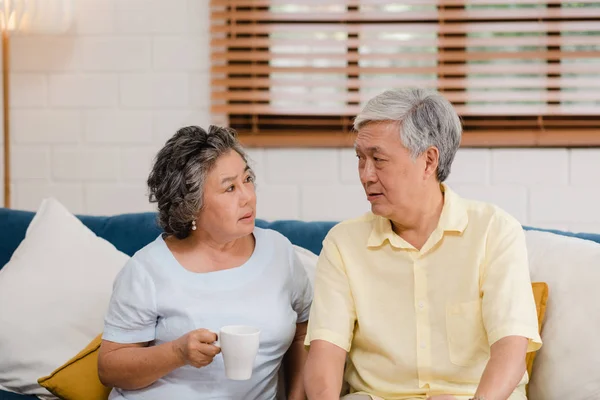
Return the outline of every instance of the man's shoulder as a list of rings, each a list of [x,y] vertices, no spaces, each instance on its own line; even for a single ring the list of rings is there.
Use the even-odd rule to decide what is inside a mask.
[[[360,216],[354,218],[342,220],[332,227],[326,236],[326,240],[341,240],[346,239],[350,236],[352,237],[361,236],[370,234],[373,227],[373,224],[377,217],[372,212],[368,212]]]
[[[462,200],[467,212],[469,220],[469,224],[475,224],[485,226],[489,228],[496,228],[504,230],[521,229],[522,226],[518,219],[505,209],[494,203],[483,201],[463,198]]]

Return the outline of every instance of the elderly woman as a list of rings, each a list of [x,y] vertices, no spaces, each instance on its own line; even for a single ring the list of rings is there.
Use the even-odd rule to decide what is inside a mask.
[[[113,387],[109,399],[274,399],[278,391],[278,372],[283,362],[286,372],[287,399],[304,399],[302,374],[305,358],[303,343],[312,296],[312,290],[306,272],[296,257],[290,242],[278,232],[255,227],[256,198],[253,172],[233,130],[210,126],[208,132],[192,125],[178,131],[158,154],[148,180],[151,201],[158,203],[159,221],[164,232],[130,259],[117,277],[106,318],[98,365],[100,379],[106,386]],[[260,328],[260,343],[254,370],[249,380],[237,381],[227,379],[215,332],[225,325],[251,325]]]

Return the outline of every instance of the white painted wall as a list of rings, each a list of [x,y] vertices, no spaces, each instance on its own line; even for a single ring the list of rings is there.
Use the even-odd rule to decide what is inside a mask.
[[[11,108],[13,147],[13,203],[15,208],[35,210],[44,196],[55,196],[76,213],[107,214],[152,210],[145,196],[145,183],[151,158],[168,137],[185,124],[207,125],[210,121],[209,94],[208,0],[76,0],[76,23],[70,34],[57,37],[15,37],[12,42],[12,97]],[[512,150],[462,149],[457,156],[449,182],[456,191],[465,196],[495,202],[509,211],[524,224],[600,233],[600,149],[579,150],[557,149]],[[337,220],[354,216],[369,209],[357,180],[355,157],[350,149],[251,149],[259,179],[259,217],[270,219]]]

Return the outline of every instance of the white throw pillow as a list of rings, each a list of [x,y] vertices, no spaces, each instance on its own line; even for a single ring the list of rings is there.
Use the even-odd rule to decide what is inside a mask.
[[[56,199],[45,199],[28,228],[25,237],[9,261],[0,272],[0,385],[20,393],[47,396],[51,395],[37,383],[38,378],[45,376],[75,355],[103,330],[103,321],[112,291],[113,280],[129,257],[115,248],[111,243],[97,236],[70,213]]]
[[[303,266],[307,274],[311,285],[314,287],[314,278],[316,269],[316,265],[319,257],[309,250],[304,248],[297,245],[293,245],[295,252]],[[276,397],[277,400],[286,400],[284,370],[284,368],[280,368],[279,373],[280,384],[278,386],[278,391]]]
[[[314,280],[318,256],[309,250],[299,246],[293,245],[294,248],[297,255],[304,267],[308,276],[310,282],[314,287]]]
[[[543,345],[536,357],[529,388],[530,400],[577,400],[600,399],[600,343],[598,336],[600,329],[600,244],[591,241],[561,236],[546,232],[528,231],[526,237],[530,261],[531,281],[543,281],[549,284],[549,296],[545,320],[542,329],[542,337]]]

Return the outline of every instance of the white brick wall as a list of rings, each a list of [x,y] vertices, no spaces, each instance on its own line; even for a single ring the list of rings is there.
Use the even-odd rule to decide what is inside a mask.
[[[76,0],[76,22],[68,35],[40,37],[15,37],[12,42],[11,108],[13,147],[13,201],[16,208],[35,210],[44,196],[55,196],[75,213],[108,214],[152,210],[146,199],[145,182],[153,155],[178,128],[188,124],[206,125],[210,122],[209,95],[208,1],[202,0]],[[600,188],[596,184],[600,175],[600,149],[575,150],[561,149],[463,149],[458,152],[448,184],[464,196],[495,202],[529,225],[594,232],[600,232]],[[250,149],[258,177],[259,217],[270,219],[338,220],[358,215],[369,209],[358,182],[353,149]]]

